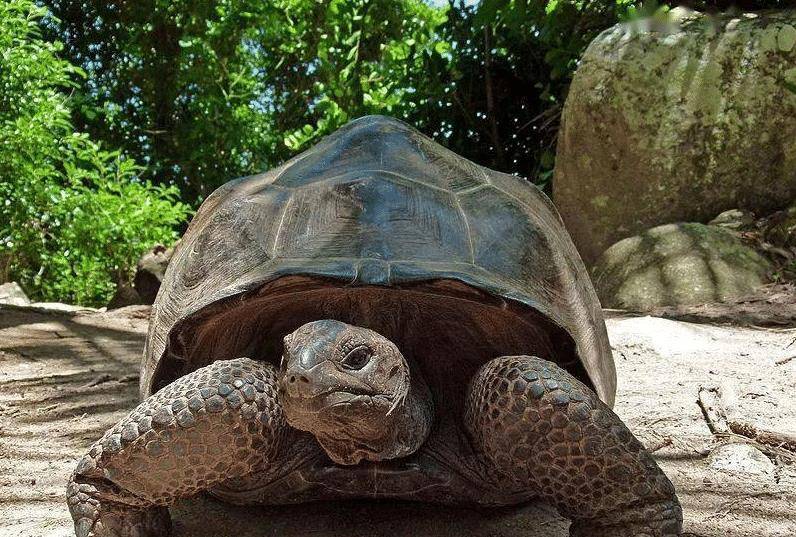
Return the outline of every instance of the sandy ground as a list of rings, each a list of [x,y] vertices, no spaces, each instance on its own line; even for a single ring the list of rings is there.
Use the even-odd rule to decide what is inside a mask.
[[[773,471],[760,475],[713,470],[707,453],[721,443],[710,434],[696,401],[699,385],[717,385],[727,381],[736,382],[740,411],[770,429],[796,431],[796,360],[775,363],[796,354],[796,329],[761,329],[693,324],[651,317],[614,316],[607,322],[620,378],[616,411],[647,446],[660,446],[667,437],[672,441],[654,454],[675,484],[685,511],[686,536],[750,536],[791,537],[796,535],[796,465],[775,456]],[[54,537],[74,535],[63,498],[66,479],[84,449],[137,402],[137,372],[149,311],[144,307],[127,308],[109,313],[71,314],[48,313],[0,306],[0,536]],[[438,535],[565,537],[568,524],[545,505],[493,510],[454,509],[397,502],[322,503],[284,508],[234,508],[203,497],[182,502],[173,511],[177,537],[213,535],[243,537],[317,535],[365,536]]]

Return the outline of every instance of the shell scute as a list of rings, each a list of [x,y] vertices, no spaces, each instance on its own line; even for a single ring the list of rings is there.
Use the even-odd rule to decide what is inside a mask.
[[[174,376],[191,367],[191,357],[179,354],[183,326],[192,326],[191,320],[220,304],[241,304],[250,294],[261,295],[269,284],[299,276],[328,279],[344,289],[376,285],[401,290],[410,283],[443,282],[436,287],[461,297],[465,286],[487,295],[497,309],[509,302],[542,315],[550,327],[566,332],[576,350],[570,363],[580,363],[592,386],[606,403],[612,404],[617,382],[601,309],[587,273],[553,205],[536,187],[521,179],[486,169],[458,156],[398,120],[371,116],[353,121],[302,154],[269,172],[232,181],[212,194],[199,209],[168,268],[154,308],[142,369],[141,392],[146,397],[164,374]],[[227,340],[256,337],[269,327],[256,323],[225,327]],[[473,327],[472,334],[510,334],[486,320],[483,326]],[[202,340],[205,358],[213,356],[217,342],[208,337]],[[270,333],[289,328],[291,319],[280,318]],[[330,304],[321,304],[317,313],[335,310]]]

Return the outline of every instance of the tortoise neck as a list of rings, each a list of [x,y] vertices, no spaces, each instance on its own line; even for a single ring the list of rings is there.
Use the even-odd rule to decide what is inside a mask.
[[[429,434],[434,418],[434,407],[431,392],[425,380],[416,368],[413,368],[409,391],[403,403],[393,411],[395,419],[392,429],[393,445],[393,456],[384,458],[396,458],[409,455],[417,451],[425,442]]]

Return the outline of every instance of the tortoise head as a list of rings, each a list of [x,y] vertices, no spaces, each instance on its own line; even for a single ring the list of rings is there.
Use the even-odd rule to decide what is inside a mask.
[[[417,449],[426,438],[431,419],[430,398],[426,388],[421,398],[416,390],[411,390],[409,364],[394,343],[374,331],[332,320],[323,320],[305,324],[286,337],[280,373],[281,397],[287,421],[291,426],[314,434],[331,459],[340,464],[358,464],[362,459],[376,461],[408,455]],[[419,436],[407,442],[405,437]]]

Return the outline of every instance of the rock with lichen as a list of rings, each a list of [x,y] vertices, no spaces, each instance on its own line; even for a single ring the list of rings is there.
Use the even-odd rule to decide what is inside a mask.
[[[19,306],[29,305],[31,302],[23,290],[17,282],[7,282],[0,285],[0,304],[21,305]]]
[[[563,114],[553,186],[554,200],[585,262],[592,264],[604,249],[618,240],[658,224],[681,221],[705,222],[731,207],[765,215],[782,208],[796,196],[796,10],[736,15],[709,16],[680,9],[667,21],[638,21],[615,26],[599,35],[589,47],[574,78]]]
[[[659,307],[721,302],[749,294],[766,282],[772,267],[770,263],[757,252],[744,244],[732,233],[718,227],[694,223],[660,225],[638,235],[621,240],[606,250],[594,266],[592,273],[597,292],[604,307],[643,311]]]

